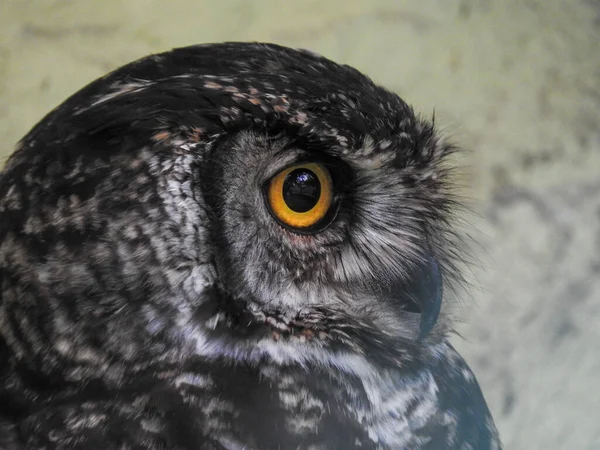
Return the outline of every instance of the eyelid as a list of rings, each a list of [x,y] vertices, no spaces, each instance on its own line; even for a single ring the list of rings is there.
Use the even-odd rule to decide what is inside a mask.
[[[306,150],[286,149],[285,150],[281,150],[274,154],[272,158],[275,162],[266,169],[262,177],[262,184],[268,183],[275,175],[288,168],[301,163],[315,160]]]

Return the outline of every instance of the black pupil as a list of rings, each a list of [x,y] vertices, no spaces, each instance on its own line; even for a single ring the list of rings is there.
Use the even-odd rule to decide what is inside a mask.
[[[288,207],[293,211],[300,213],[309,211],[316,205],[320,197],[321,189],[320,182],[317,176],[311,170],[304,168],[298,168],[289,173],[286,177],[283,184],[283,198]]]

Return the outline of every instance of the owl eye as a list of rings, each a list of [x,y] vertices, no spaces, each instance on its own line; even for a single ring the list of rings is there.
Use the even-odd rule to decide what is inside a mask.
[[[271,179],[267,188],[267,199],[272,214],[282,224],[300,231],[315,231],[314,227],[318,227],[323,224],[323,220],[327,217],[333,202],[333,184],[329,170],[321,163],[311,162],[291,166],[280,172]]]

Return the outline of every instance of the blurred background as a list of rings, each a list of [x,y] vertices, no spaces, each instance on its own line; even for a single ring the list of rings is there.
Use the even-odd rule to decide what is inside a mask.
[[[430,117],[435,108],[436,120],[452,139],[467,150],[458,161],[464,169],[465,193],[475,214],[471,217],[477,262],[469,276],[473,285],[462,304],[460,334],[453,339],[476,373],[493,412],[506,449],[600,449],[600,237],[600,0],[323,0],[319,1],[247,0],[192,1],[178,0],[77,0],[0,0],[0,157],[4,160],[15,144],[43,115],[78,89],[108,71],[147,54],[186,45],[227,40],[266,41],[314,50],[339,62],[351,64],[400,95],[418,111]]]

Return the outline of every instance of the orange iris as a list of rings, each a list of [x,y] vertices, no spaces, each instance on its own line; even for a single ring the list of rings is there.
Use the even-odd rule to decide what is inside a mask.
[[[308,228],[316,224],[325,217],[332,203],[333,195],[332,181],[329,171],[322,163],[303,163],[285,169],[272,178],[268,190],[268,199],[272,212],[283,224],[299,229]]]

